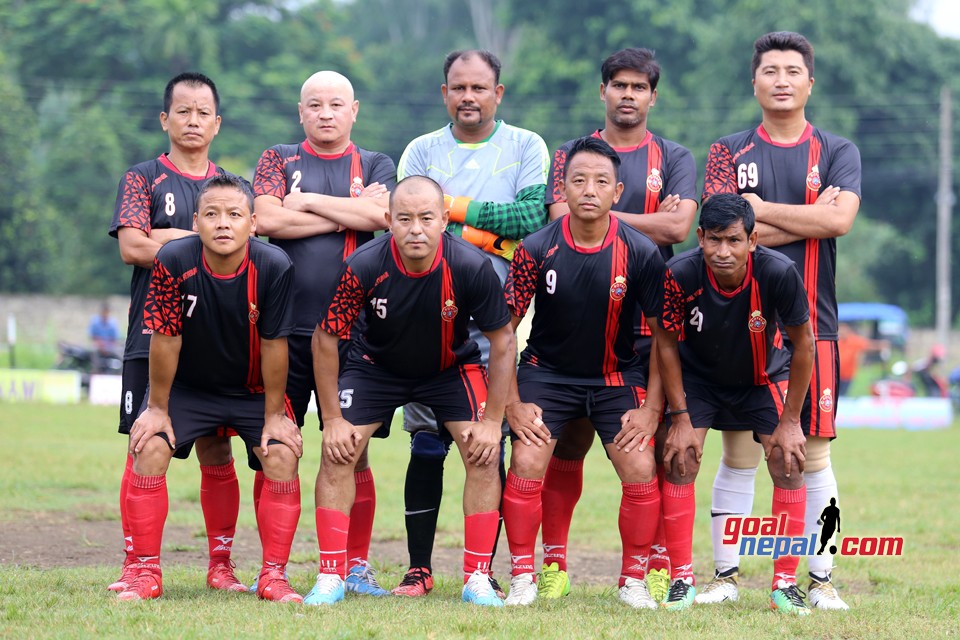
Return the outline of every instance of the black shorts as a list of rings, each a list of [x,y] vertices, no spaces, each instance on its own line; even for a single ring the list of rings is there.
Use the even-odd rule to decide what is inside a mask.
[[[129,435],[145,398],[149,379],[149,362],[147,358],[124,360],[122,368],[122,392],[119,413],[119,423],[118,432],[125,435]]]
[[[521,376],[518,381],[519,395],[523,402],[537,404],[542,410],[542,419],[554,439],[559,438],[568,422],[584,417],[589,419],[604,445],[610,444],[621,430],[621,417],[628,411],[639,407],[647,394],[644,388],[636,386],[575,385],[531,379],[531,376]],[[511,433],[512,441],[518,438],[516,434]]]
[[[752,431],[757,435],[771,435],[778,425],[783,409],[788,382],[786,380],[765,385],[727,387],[703,384],[685,381],[686,403],[692,425],[696,428],[714,428],[720,430],[741,430]],[[726,421],[722,423],[716,422],[721,413]]]
[[[286,393],[295,416],[297,425],[302,428],[305,423],[306,414],[312,394],[316,395],[316,386],[313,366],[312,347],[312,336],[289,335],[288,340],[288,372],[286,388]],[[340,340],[338,345],[341,368],[344,364],[351,342],[347,340]],[[318,401],[317,406],[317,413],[321,431],[323,427]]]
[[[810,387],[804,400],[800,415],[802,431],[808,437],[813,436],[833,439],[837,438],[836,421],[836,411],[839,382],[839,354],[836,341],[816,341],[815,358]],[[748,430],[749,426],[744,426],[728,411],[722,410],[718,414],[712,427],[721,430]]]
[[[487,390],[487,369],[479,363],[454,366],[427,378],[401,378],[374,364],[368,363],[350,363],[341,372],[339,379],[340,408],[345,419],[355,425],[382,424],[373,437],[384,438],[388,436],[393,415],[396,409],[410,402],[421,402],[435,414],[440,425],[450,422],[473,422],[481,419],[486,402]],[[449,437],[445,429],[440,429],[441,436]]]
[[[190,389],[174,385],[171,389],[168,410],[177,444],[174,457],[186,458],[180,453],[185,447],[189,455],[189,447],[199,438],[206,436],[220,436],[227,435],[226,427],[244,440],[249,455],[253,455],[253,448],[259,447],[264,423],[264,394],[254,394],[238,396],[229,396]],[[289,403],[286,403],[286,414],[293,421],[293,416]],[[145,411],[147,403],[145,399],[140,411]],[[166,434],[158,434],[162,439],[167,440]],[[270,444],[279,442],[271,439]]]

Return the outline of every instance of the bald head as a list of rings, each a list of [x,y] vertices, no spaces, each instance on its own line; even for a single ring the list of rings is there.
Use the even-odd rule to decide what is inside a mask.
[[[348,78],[337,72],[329,70],[323,70],[315,73],[308,78],[302,86],[300,96],[301,103],[303,103],[312,90],[321,89],[328,91],[333,90],[339,92],[344,100],[351,102],[354,100],[354,92],[352,84]]]
[[[394,207],[395,198],[412,194],[428,196],[434,194],[441,211],[444,209],[444,196],[443,191],[439,184],[427,176],[413,175],[405,178],[396,184],[394,190],[390,193],[389,204],[391,211]]]

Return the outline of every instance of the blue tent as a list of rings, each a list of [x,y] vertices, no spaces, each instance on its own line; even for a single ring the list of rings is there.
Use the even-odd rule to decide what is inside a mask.
[[[895,305],[880,303],[854,302],[838,303],[838,318],[840,322],[856,323],[861,322],[869,322],[872,327],[872,338],[880,338],[890,340],[893,345],[900,348],[904,347],[909,333],[907,314],[903,309]]]

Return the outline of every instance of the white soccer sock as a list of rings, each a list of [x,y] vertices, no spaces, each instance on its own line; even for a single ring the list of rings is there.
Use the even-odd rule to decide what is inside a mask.
[[[836,498],[839,504],[838,489],[836,479],[832,469],[832,465],[828,464],[826,468],[818,472],[804,473],[807,490],[807,498],[805,518],[805,536],[809,538],[812,533],[820,534],[821,526],[816,523],[824,508],[829,505],[831,498]],[[808,555],[808,564],[810,572],[820,578],[826,578],[833,567],[833,555],[829,553],[829,544],[822,555]],[[818,539],[817,549],[822,541]],[[844,524],[841,517],[841,529]]]
[[[711,526],[715,566],[717,572],[724,572],[739,565],[739,550],[737,545],[724,545],[722,541],[727,517],[733,515],[743,517],[749,516],[752,510],[754,495],[754,486],[757,469],[735,469],[727,466],[721,461],[713,486],[711,516]]]

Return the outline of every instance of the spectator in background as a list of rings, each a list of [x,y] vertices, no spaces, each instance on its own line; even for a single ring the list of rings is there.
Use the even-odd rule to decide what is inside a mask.
[[[854,327],[847,323],[841,323],[838,328],[839,374],[838,395],[846,396],[856,374],[860,361],[861,354],[868,351],[882,351],[890,348],[889,342],[885,340],[873,340],[859,334]]]
[[[119,339],[119,330],[116,320],[112,317],[108,303],[104,302],[101,307],[100,313],[92,317],[88,329],[88,334],[96,349],[96,355],[103,356],[107,356],[114,353]]]

